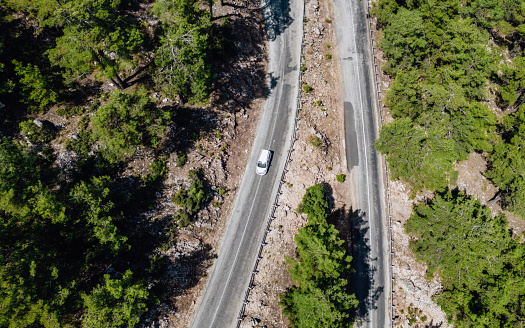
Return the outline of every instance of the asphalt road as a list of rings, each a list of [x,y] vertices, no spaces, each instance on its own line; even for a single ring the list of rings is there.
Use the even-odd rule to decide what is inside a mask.
[[[347,164],[350,175],[348,181],[352,184],[353,192],[353,262],[356,272],[356,277],[353,282],[360,305],[358,311],[357,327],[382,328],[391,326],[391,282],[389,273],[390,267],[389,261],[388,224],[385,208],[385,198],[381,158],[374,148],[374,143],[378,136],[378,113],[376,103],[370,42],[368,35],[366,9],[367,1],[353,0],[334,0],[334,21],[336,29],[343,80],[345,124],[345,141]]]
[[[238,316],[257,256],[267,223],[269,214],[274,201],[290,144],[297,103],[299,66],[302,31],[303,3],[299,0],[273,0],[264,9],[268,27],[270,60],[269,65],[268,97],[261,118],[248,165],[244,174],[234,207],[216,260],[211,270],[206,287],[191,326],[195,328],[217,328],[236,327]],[[269,149],[273,151],[273,158],[267,175],[259,176],[255,174],[255,165],[261,149]]]

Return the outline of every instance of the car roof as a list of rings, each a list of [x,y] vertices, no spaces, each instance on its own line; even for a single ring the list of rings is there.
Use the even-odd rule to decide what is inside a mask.
[[[262,162],[266,161],[269,156],[270,151],[265,149],[261,150],[261,155],[260,153],[259,160],[257,161],[262,161]]]

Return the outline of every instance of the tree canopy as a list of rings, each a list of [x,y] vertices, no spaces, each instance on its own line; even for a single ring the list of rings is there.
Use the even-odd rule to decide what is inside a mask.
[[[109,101],[98,108],[92,119],[93,133],[93,137],[100,143],[101,147],[100,151],[107,160],[111,162],[118,162],[123,160],[133,154],[137,146],[142,145],[155,146],[160,138],[171,118],[171,113],[167,110],[159,109],[151,97],[148,96],[144,90],[134,92],[125,92],[117,91],[111,94]]]
[[[203,101],[210,91],[212,79],[211,67],[208,62],[209,52],[211,48],[212,29],[211,16],[209,12],[199,9],[199,1],[193,0],[160,0],[155,3],[154,12],[158,14],[165,26],[160,41],[160,45],[156,51],[155,63],[157,67],[155,81],[169,97],[181,96],[188,99],[192,102]]]
[[[378,150],[385,154],[395,177],[410,183],[416,191],[423,189],[435,190],[454,183],[454,163],[465,159],[473,152],[492,152],[495,135],[497,118],[487,105],[487,87],[492,83],[500,81],[500,69],[499,60],[501,51],[493,42],[493,25],[480,25],[477,8],[483,5],[478,1],[464,3],[458,0],[441,1],[436,3],[414,2],[401,2],[393,0],[380,0],[372,10],[377,16],[382,29],[378,44],[384,51],[387,63],[381,68],[394,79],[386,95],[386,102],[396,120],[384,128],[376,145]],[[502,88],[505,99],[515,99],[510,87]]]
[[[214,84],[210,54],[222,41],[222,21],[213,22],[211,12],[201,9],[197,0],[124,1],[120,0],[4,0],[0,6],[0,110],[0,327],[135,327],[149,307],[168,293],[161,278],[167,271],[160,264],[163,249],[172,245],[178,219],[191,219],[208,201],[208,191],[204,177],[190,172],[191,187],[180,192],[174,197],[183,210],[161,220],[141,221],[155,206],[167,175],[170,155],[177,153],[186,160],[186,134],[174,131],[176,126],[183,130],[190,124],[172,114],[179,108],[185,114],[198,112],[197,106],[186,106],[185,102],[206,103]],[[141,166],[130,160],[138,157],[137,150],[148,155],[140,158]],[[146,288],[154,280],[157,288]]]
[[[427,263],[430,278],[436,271],[440,276],[444,289],[436,298],[438,303],[453,320],[456,327],[523,327],[523,306],[525,299],[525,263],[523,259],[525,247],[514,238],[504,215],[493,217],[490,209],[462,192],[446,190],[433,198],[429,204],[419,204],[405,226],[407,232],[414,237],[409,245],[419,259]]]
[[[322,185],[318,184],[308,188],[299,209],[307,213],[309,221],[307,225],[299,230],[295,238],[297,249],[298,258],[287,258],[287,263],[290,267],[289,271],[297,285],[289,289],[281,298],[280,303],[283,307],[283,312],[289,319],[293,327],[346,327],[351,325],[351,312],[358,304],[354,294],[349,293],[347,276],[351,271],[350,263],[352,259],[343,246],[344,241],[338,237],[339,233],[332,224],[327,223],[328,202]]]

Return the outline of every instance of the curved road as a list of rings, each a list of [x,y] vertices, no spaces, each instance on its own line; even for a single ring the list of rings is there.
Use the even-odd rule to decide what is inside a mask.
[[[367,15],[367,1],[355,0],[334,0],[334,21],[336,29],[343,81],[345,124],[345,141],[347,164],[353,191],[353,261],[356,272],[356,276],[353,282],[360,305],[358,309],[357,326],[371,328],[391,327],[391,287],[389,259],[388,227],[386,211],[381,158],[374,148],[374,143],[378,136],[378,114],[376,102]]]
[[[206,287],[191,326],[195,328],[219,328],[236,327],[237,319],[251,275],[273,203],[290,144],[297,103],[300,52],[302,35],[303,2],[299,0],[273,0],[264,9],[268,27],[269,41],[269,93],[259,125],[248,165],[244,174],[231,217],[216,260],[211,270]],[[255,175],[255,164],[261,149],[271,149],[274,154],[268,174],[264,176]]]

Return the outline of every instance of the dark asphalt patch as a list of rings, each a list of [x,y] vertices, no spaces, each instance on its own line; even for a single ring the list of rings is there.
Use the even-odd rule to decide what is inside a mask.
[[[353,106],[351,102],[344,102],[344,112],[345,134],[347,167],[348,171],[350,172],[352,168],[359,165],[359,159],[355,126],[354,111]]]

